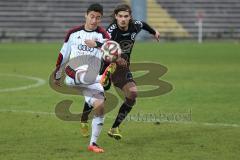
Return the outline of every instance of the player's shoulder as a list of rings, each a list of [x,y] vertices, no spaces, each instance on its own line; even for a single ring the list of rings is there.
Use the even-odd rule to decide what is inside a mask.
[[[117,25],[117,24],[118,23],[115,22],[111,23],[108,27],[108,29],[112,29],[113,30],[118,28]]]
[[[105,39],[110,39],[110,36],[104,28],[100,26],[98,26],[96,30],[96,32],[102,34],[104,39],[107,38]]]
[[[69,42],[68,41],[71,35],[72,34],[76,32],[80,31],[84,29],[84,28],[83,24],[82,26],[76,26],[68,30],[66,35],[65,38],[65,42]]]
[[[99,26],[98,26],[96,30],[96,32],[101,33],[107,32],[106,31],[103,27]]]
[[[110,33],[111,33],[118,28],[116,23],[114,22],[110,24],[107,28],[107,32]]]
[[[140,27],[142,28],[143,26],[143,22],[139,20],[133,20],[132,22],[135,26]]]

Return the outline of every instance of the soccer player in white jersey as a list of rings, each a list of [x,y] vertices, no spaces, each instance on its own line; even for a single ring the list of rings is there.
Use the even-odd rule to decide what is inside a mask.
[[[107,32],[103,28],[99,27],[103,13],[103,8],[100,4],[96,3],[89,6],[85,15],[86,20],[84,25],[71,29],[66,36],[64,43],[58,57],[55,74],[55,84],[60,85],[60,80],[62,76],[62,72],[64,69],[66,76],[65,81],[66,85],[76,87],[83,88],[83,94],[85,98],[85,102],[94,107],[95,111],[94,117],[92,121],[92,132],[89,147],[88,145],[88,150],[97,153],[101,153],[105,151],[97,145],[97,138],[99,137],[104,121],[104,96],[103,94],[104,90],[100,82],[102,77],[97,74],[93,81],[87,81],[86,78],[88,70],[97,70],[98,73],[100,69],[98,62],[95,66],[90,61],[83,62],[86,64],[77,64],[77,68],[73,68],[70,64],[72,59],[87,56],[89,60],[89,57],[101,59],[102,53],[100,49],[101,45],[105,40],[110,38]],[[91,40],[96,40],[101,43],[96,43],[96,47],[92,48],[85,45]],[[64,64],[67,67],[63,67]],[[74,62],[79,62],[78,60]]]

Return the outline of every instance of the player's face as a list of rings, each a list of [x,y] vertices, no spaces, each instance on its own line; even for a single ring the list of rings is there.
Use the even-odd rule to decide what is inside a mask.
[[[128,29],[129,22],[131,18],[131,14],[130,16],[129,12],[125,11],[122,11],[118,12],[116,15],[115,13],[115,18],[117,21],[117,23],[120,28],[125,30]]]
[[[95,30],[100,23],[101,21],[102,16],[101,13],[93,11],[90,11],[89,13],[85,15],[86,21],[85,25],[85,29],[90,30]]]

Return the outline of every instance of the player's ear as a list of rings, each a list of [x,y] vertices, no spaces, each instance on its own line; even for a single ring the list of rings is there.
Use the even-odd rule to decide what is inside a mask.
[[[88,15],[86,12],[85,15],[86,20]]]
[[[117,14],[114,14],[115,19],[117,19]]]

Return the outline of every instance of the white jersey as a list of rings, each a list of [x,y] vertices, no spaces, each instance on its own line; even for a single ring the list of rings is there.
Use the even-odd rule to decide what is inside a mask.
[[[98,26],[96,30],[90,31],[85,30],[84,25],[82,26],[76,27],[70,30],[67,34],[65,38],[65,40],[60,52],[56,66],[57,68],[55,74],[55,79],[60,79],[61,77],[62,70],[61,66],[67,63],[70,59],[83,55],[89,55],[94,56],[100,59],[101,59],[102,55],[102,53],[99,48],[92,48],[88,47],[85,43],[85,40],[94,40],[103,43],[105,40],[110,38],[109,35],[103,28],[99,27]]]

